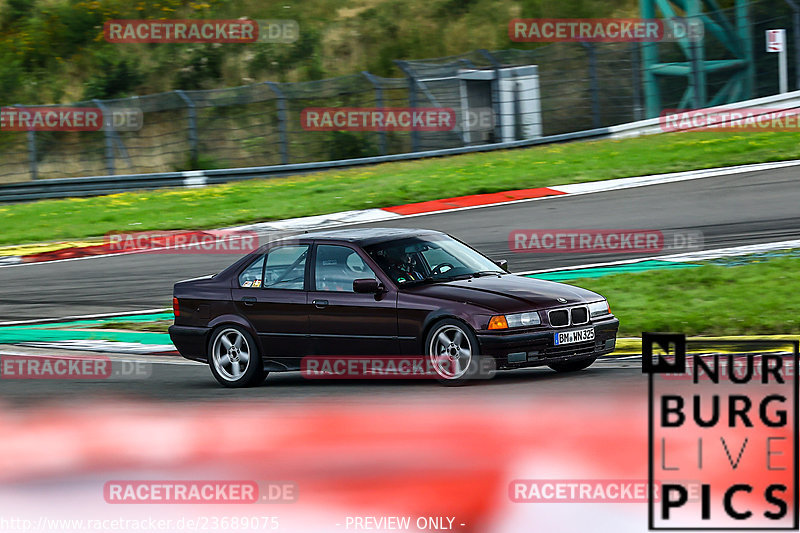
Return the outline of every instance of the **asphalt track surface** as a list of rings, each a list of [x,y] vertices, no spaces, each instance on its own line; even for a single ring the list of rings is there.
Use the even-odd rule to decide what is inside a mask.
[[[516,253],[509,250],[508,233],[515,229],[616,229],[699,230],[704,234],[704,249],[710,249],[800,238],[800,189],[797,185],[798,167],[785,168],[581,195],[574,195],[488,207],[409,217],[364,226],[418,227],[444,231],[462,239],[491,257],[508,259],[511,272],[517,272],[634,258],[636,254],[562,254]],[[170,307],[173,282],[216,272],[233,262],[237,256],[217,255],[148,253],[0,268],[0,321],[27,320]]]
[[[515,405],[581,397],[611,397],[621,390],[636,391],[644,402],[647,382],[637,357],[600,360],[588,369],[574,374],[559,374],[545,367],[496,372],[494,378],[476,381],[461,387],[444,386],[431,379],[307,379],[298,372],[271,373],[263,385],[244,389],[227,389],[217,385],[207,365],[186,361],[179,357],[125,356],[109,355],[113,366],[122,361],[138,361],[137,372],[128,377],[113,375],[107,378],[58,380],[56,396],[52,380],[3,379],[0,383],[0,405],[15,410],[81,401],[87,401],[98,404],[113,398],[136,402],[161,402],[173,404],[217,404],[221,401],[234,400],[275,402],[287,406],[320,402],[330,405],[360,405],[365,401],[396,400],[424,405],[444,404],[458,398],[465,401],[491,398],[497,402],[508,401]],[[75,352],[0,346],[0,360],[7,352],[22,355],[60,355],[75,357]],[[99,354],[86,354],[95,357]]]

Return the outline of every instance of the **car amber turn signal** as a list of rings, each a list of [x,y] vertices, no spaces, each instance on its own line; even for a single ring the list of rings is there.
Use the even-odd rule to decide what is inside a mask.
[[[504,315],[492,316],[489,322],[488,328],[489,330],[502,329],[507,329],[508,325],[507,321]]]

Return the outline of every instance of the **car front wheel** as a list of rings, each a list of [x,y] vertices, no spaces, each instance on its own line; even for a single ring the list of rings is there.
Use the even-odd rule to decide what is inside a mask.
[[[225,387],[236,388],[246,387],[262,383],[266,376],[263,368],[262,361],[254,340],[251,335],[237,326],[227,325],[217,329],[212,336],[209,345],[209,363],[212,373],[219,383]]]
[[[426,353],[430,364],[441,382],[447,384],[461,384],[470,379],[478,377],[481,369],[481,360],[477,338],[468,326],[454,319],[446,319],[438,322],[430,329],[425,341]]]

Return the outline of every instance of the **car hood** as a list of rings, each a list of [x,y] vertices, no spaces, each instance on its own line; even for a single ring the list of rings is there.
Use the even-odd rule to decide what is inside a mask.
[[[408,288],[407,293],[473,304],[498,312],[507,313],[528,310],[534,308],[539,309],[573,305],[598,300],[603,296],[588,290],[565,284],[509,274],[500,276],[487,276],[476,278],[429,284]],[[567,301],[559,301],[558,297]]]

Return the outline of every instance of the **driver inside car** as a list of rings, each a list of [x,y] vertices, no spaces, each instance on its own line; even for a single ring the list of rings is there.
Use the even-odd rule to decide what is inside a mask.
[[[383,258],[385,263],[380,266],[395,280],[400,283],[411,281],[418,281],[424,279],[425,275],[414,253],[402,253],[397,255],[392,255],[386,254]]]

